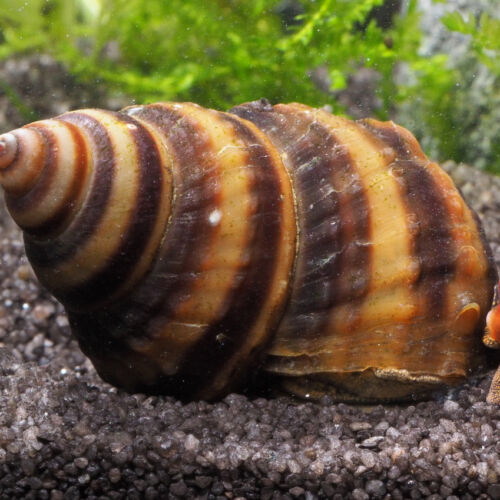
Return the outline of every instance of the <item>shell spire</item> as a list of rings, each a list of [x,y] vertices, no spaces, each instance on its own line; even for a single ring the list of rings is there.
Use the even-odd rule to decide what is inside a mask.
[[[69,223],[73,212],[70,207],[77,208],[83,199],[86,185],[85,181],[90,172],[87,163],[87,148],[77,131],[54,119],[40,121],[0,136],[0,183],[4,189],[7,205],[14,220],[27,234],[44,239],[51,237]]]
[[[17,140],[14,134],[10,133],[7,133],[0,136],[0,169],[4,169],[9,167],[13,162],[18,150]]]
[[[4,189],[7,206],[15,222],[23,229],[26,252],[39,279],[69,310],[88,310],[113,300],[132,286],[149,268],[163,234],[169,216],[172,197],[172,172],[162,166],[168,164],[167,154],[159,139],[146,128],[128,116],[94,109],[62,114],[57,118],[38,121],[3,135],[0,140],[0,183]]]
[[[0,183],[10,198],[18,198],[24,196],[34,185],[38,179],[43,169],[44,159],[46,155],[46,145],[41,135],[33,128],[21,128],[5,134],[0,137]]]

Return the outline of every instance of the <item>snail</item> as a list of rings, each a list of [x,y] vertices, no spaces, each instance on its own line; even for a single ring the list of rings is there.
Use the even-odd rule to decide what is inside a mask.
[[[220,113],[191,103],[161,103],[129,107],[119,112],[91,109],[68,112],[55,118],[38,121],[0,136],[0,180],[11,216],[23,231],[26,253],[40,282],[65,306],[74,336],[103,379],[128,391],[171,394],[183,400],[218,399],[264,371],[288,393],[313,398],[326,394],[343,401],[390,401],[424,396],[437,387],[456,384],[485,365],[486,356],[480,333],[487,323],[486,345],[500,347],[498,308],[492,307],[497,272],[477,216],[469,209],[448,175],[425,156],[412,134],[396,124],[368,119],[354,122],[301,104],[272,104],[262,99]],[[489,399],[500,399],[498,376]]]

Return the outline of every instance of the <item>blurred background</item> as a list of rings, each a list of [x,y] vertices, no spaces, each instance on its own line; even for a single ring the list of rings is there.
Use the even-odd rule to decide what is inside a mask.
[[[97,106],[115,109],[131,104],[165,100],[192,101],[208,107],[227,109],[236,104],[265,97],[274,103],[296,101],[315,106],[329,106],[333,111],[354,118],[369,116],[395,120],[415,133],[427,154],[440,162],[454,159],[500,175],[500,11],[497,0],[208,0],[0,0],[0,131],[75,108]]]

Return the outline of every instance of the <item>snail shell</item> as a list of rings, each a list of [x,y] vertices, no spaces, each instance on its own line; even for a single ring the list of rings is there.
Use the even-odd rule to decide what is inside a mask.
[[[23,230],[26,253],[41,283],[64,304],[79,344],[104,379],[127,390],[167,393],[183,399],[216,399],[235,389],[261,365],[292,394],[317,396],[329,392],[339,399],[385,400],[404,398],[440,385],[458,383],[485,361],[481,338],[498,276],[476,215],[469,209],[446,173],[426,158],[412,134],[397,125],[369,120],[354,122],[299,104],[275,105],[263,100],[238,106],[226,114],[189,103],[163,103],[127,108],[118,113],[92,109],[70,112],[53,119],[36,122],[0,137],[0,179],[11,215]]]

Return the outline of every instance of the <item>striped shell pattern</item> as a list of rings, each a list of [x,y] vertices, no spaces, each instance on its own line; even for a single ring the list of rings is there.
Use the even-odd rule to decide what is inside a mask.
[[[469,209],[446,173],[426,158],[412,134],[393,123],[364,120],[355,122],[300,104],[274,105],[263,100],[234,107],[228,114],[189,103],[162,103],[127,108],[118,113],[92,109],[70,112],[53,119],[35,122],[0,137],[0,179],[11,215],[23,231],[27,255],[41,283],[62,302],[81,347],[104,379],[127,390],[170,394],[183,399],[217,399],[254,377],[262,369],[286,392],[315,398],[329,392],[335,399],[373,401],[409,398],[442,385],[458,383],[485,364],[486,350],[480,340],[498,276],[476,215]],[[497,312],[494,308],[488,317],[487,345],[499,347]]]

